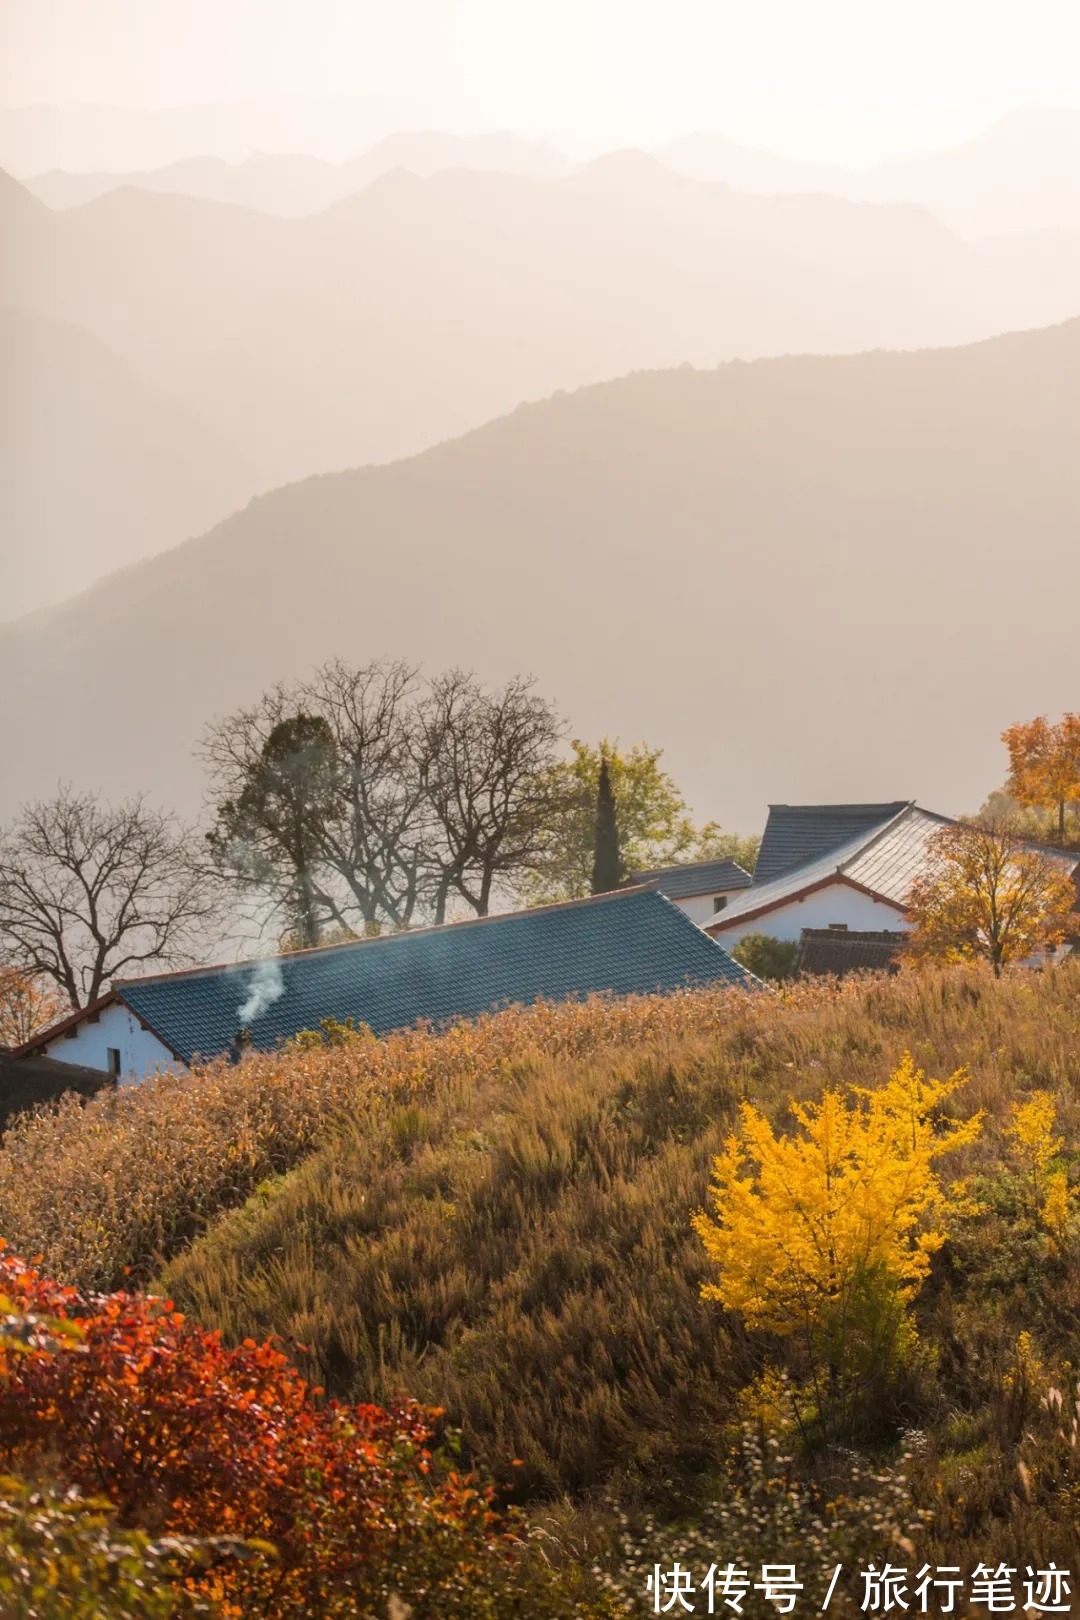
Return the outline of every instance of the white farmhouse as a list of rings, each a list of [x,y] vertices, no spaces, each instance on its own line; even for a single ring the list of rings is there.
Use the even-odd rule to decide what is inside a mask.
[[[802,940],[805,931],[845,931],[875,940],[911,929],[905,904],[915,878],[927,870],[929,840],[952,819],[923,809],[910,800],[878,804],[771,806],[752,885],[733,898],[717,916],[703,925],[712,937],[729,949],[750,933],[760,933],[789,943]],[[1080,856],[1046,849],[1075,875]]]

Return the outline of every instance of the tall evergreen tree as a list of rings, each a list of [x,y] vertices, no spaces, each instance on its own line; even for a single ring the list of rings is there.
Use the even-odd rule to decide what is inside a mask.
[[[234,774],[239,792],[217,805],[215,825],[208,836],[211,851],[220,868],[238,881],[271,894],[290,919],[302,949],[319,945],[322,925],[329,909],[321,881],[321,843],[325,828],[334,815],[341,796],[341,772],[332,731],[324,717],[300,712],[277,719],[255,757],[237,760]]]
[[[612,787],[607,758],[602,756],[597,793],[594,845],[594,855],[591,884],[591,893],[596,894],[609,892],[619,887],[625,875],[619,843],[616,800]]]

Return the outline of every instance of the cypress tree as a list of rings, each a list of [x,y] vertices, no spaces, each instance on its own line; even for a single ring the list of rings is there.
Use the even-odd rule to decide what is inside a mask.
[[[597,794],[594,842],[594,856],[591,886],[591,894],[606,893],[618,888],[623,881],[624,871],[619,844],[616,799],[612,788],[607,758],[602,756]]]

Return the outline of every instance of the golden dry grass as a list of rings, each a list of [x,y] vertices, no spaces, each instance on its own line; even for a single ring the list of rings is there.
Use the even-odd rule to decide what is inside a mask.
[[[360,1039],[219,1067],[22,1122],[0,1152],[0,1233],[62,1276],[91,1285],[114,1281],[129,1266],[138,1278],[158,1277],[194,1317],[232,1339],[276,1332],[330,1393],[376,1399],[400,1389],[445,1406],[474,1460],[520,1497],[677,1501],[732,1487],[723,1459],[745,1386],[783,1352],[699,1296],[708,1265],[688,1218],[705,1200],[710,1163],[742,1098],[752,1099],[780,1129],[790,1128],[790,1099],[816,1097],[827,1085],[879,1086],[906,1049],[932,1075],[968,1067],[957,1110],[988,1112],[981,1138],[958,1156],[984,1212],[954,1232],[917,1304],[920,1356],[883,1400],[860,1443],[885,1448],[905,1425],[918,1435],[914,1485],[936,1550],[1068,1558],[1072,1527],[1059,1492],[1075,1492],[1076,1459],[1054,1462],[1017,1507],[1018,1468],[1050,1443],[1035,1381],[1016,1381],[1016,1335],[1030,1328],[1049,1377],[1068,1378],[1080,1308],[1080,1231],[1056,1250],[1025,1206],[1009,1134],[1012,1102],[1036,1090],[1051,1093],[1072,1183],[1080,1170],[1080,961],[1042,974],[929,971],[758,995],[727,991],[509,1011],[441,1033],[418,1030],[381,1042]],[[826,1491],[850,1491],[843,1458],[820,1463]],[[566,1534],[583,1546],[580,1513]]]
[[[372,1099],[297,1169],[218,1221],[166,1274],[165,1285],[192,1314],[233,1338],[283,1334],[308,1371],[335,1394],[379,1400],[403,1389],[447,1407],[484,1465],[530,1494],[585,1489],[617,1476],[641,1479],[704,1468],[739,1387],[754,1374],[754,1357],[737,1322],[699,1297],[708,1267],[689,1215],[704,1202],[711,1164],[742,1097],[751,1097],[784,1127],[790,1097],[818,1095],[826,1084],[879,1086],[906,1048],[932,1073],[947,1073],[969,1062],[972,1076],[956,1097],[961,1113],[987,1107],[992,1123],[956,1169],[976,1172],[997,1162],[1010,1098],[1038,1086],[1056,1092],[1067,1131],[1075,1130],[1080,1069],[1080,969],[994,981],[972,970],[800,989],[785,997],[717,996],[545,1015],[546,1040],[527,1046],[521,1014],[492,1023],[486,1037],[517,1027],[514,1056],[501,1066],[437,1066],[411,1096]]]
[[[562,1063],[604,1052],[671,1054],[684,1042],[707,1043],[729,1089],[737,1095],[813,1095],[827,1081],[875,1084],[904,1047],[927,1068],[970,1067],[972,1106],[986,1106],[1017,1090],[1035,1087],[1069,1091],[1075,1082],[1080,1044],[1080,963],[1045,975],[1017,974],[995,985],[979,970],[903,974],[893,979],[808,984],[756,996],[725,989],[506,1010],[441,1032],[421,1028],[386,1038],[254,1057],[238,1068],[222,1063],[82,1102],[73,1098],[15,1123],[0,1148],[0,1233],[17,1250],[42,1256],[43,1268],[60,1279],[92,1288],[148,1279],[222,1211],[239,1205],[263,1181],[287,1171],[371,1107],[430,1100],[459,1085],[467,1093],[530,1071],[543,1058]]]

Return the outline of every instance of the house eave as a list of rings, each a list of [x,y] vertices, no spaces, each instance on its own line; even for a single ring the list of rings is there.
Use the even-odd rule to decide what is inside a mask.
[[[750,910],[741,911],[735,916],[727,917],[723,914],[714,921],[701,925],[711,937],[716,937],[727,930],[804,900],[809,896],[835,884],[843,885],[864,895],[876,903],[884,905],[901,915],[906,915],[906,908],[900,903],[860,883],[838,870],[798,890]]]

